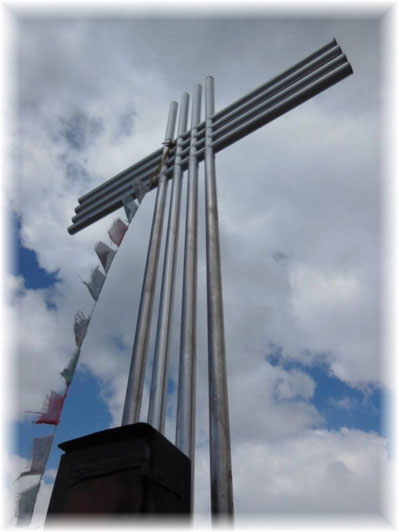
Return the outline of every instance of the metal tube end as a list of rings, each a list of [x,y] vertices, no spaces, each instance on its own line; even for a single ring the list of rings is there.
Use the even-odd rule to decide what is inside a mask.
[[[214,114],[215,110],[214,95],[214,77],[212,76],[207,76],[206,79],[206,87],[205,110],[205,114],[206,118],[210,117]]]
[[[193,91],[192,107],[191,122],[191,127],[197,126],[200,122],[201,114],[201,105],[202,89],[202,85],[198,83],[194,86]]]
[[[347,74],[350,75],[354,73],[353,66],[352,68],[351,62],[350,64],[346,56],[344,56],[346,61],[347,61],[347,64],[349,68],[348,69],[349,73]]]
[[[187,130],[188,110],[189,104],[189,100],[190,96],[187,92],[183,92],[181,96],[180,114],[179,118],[178,127],[178,136],[180,136]]]
[[[174,138],[174,134],[176,122],[176,120],[178,105],[176,101],[171,101],[169,109],[169,112],[167,125],[165,137],[165,142],[169,142],[170,141]]]

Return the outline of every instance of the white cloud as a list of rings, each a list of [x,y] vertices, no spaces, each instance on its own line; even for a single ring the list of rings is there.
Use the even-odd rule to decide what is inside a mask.
[[[245,439],[249,437],[254,441],[280,438],[300,433],[307,427],[319,426],[323,424],[323,420],[314,406],[307,401],[313,396],[314,384],[311,378],[299,371],[288,371],[274,367],[265,362],[258,364],[250,370],[243,369],[231,376],[229,383],[230,413],[233,439]]]
[[[244,523],[247,517],[265,525],[271,520],[297,514],[343,514],[347,513],[360,514],[378,514],[382,513],[383,480],[388,464],[387,453],[384,440],[375,434],[352,430],[342,429],[338,431],[315,430],[306,431],[299,435],[289,436],[274,440],[266,439],[254,442],[251,437],[235,444],[232,449],[233,471],[233,484],[237,525]],[[209,481],[209,461],[207,448],[197,448],[196,473],[196,510],[200,515],[209,512],[209,493],[204,487]]]
[[[3,526],[9,526],[10,524],[15,522],[15,517],[16,503],[18,491],[18,486],[16,482],[18,475],[26,468],[26,460],[18,455],[12,454],[6,455],[3,450],[2,457],[2,461],[3,487],[1,495],[2,499],[1,500],[2,513],[1,517]]]
[[[46,301],[57,301],[56,290],[49,289],[37,290],[30,290],[25,288],[22,279],[7,275],[5,287],[8,293],[9,304],[6,308],[7,319],[13,329],[9,338],[11,355],[15,369],[15,375],[19,392],[17,398],[8,405],[6,413],[12,419],[23,417],[25,411],[41,411],[44,399],[45,392],[62,390],[65,385],[62,379],[59,375],[72,353],[73,343],[69,341],[66,328],[67,324],[61,318],[60,314],[53,310],[49,310]]]
[[[236,506],[242,514],[267,514],[343,512],[380,514],[381,510],[381,482],[383,470],[387,464],[387,457],[384,440],[375,434],[345,429],[336,432],[322,430],[306,432],[299,436],[281,439],[275,442],[266,441],[257,443],[243,442],[233,450],[233,469]],[[251,489],[256,478],[256,490]]]
[[[17,502],[20,493],[25,490],[38,483],[40,479],[39,475],[30,475],[19,479],[19,474],[27,469],[28,462],[20,456],[13,454],[4,454],[2,458],[4,459],[4,471],[2,497],[2,525],[8,527],[15,527],[17,518]],[[42,481],[38,494],[32,521],[32,527],[43,526],[49,500],[51,495],[52,483],[49,484]],[[50,470],[45,475],[54,476],[54,471]]]
[[[286,400],[301,399],[308,400],[312,398],[315,388],[315,384],[309,376],[298,370],[290,370],[285,373],[278,381],[276,388],[276,395],[279,400]]]

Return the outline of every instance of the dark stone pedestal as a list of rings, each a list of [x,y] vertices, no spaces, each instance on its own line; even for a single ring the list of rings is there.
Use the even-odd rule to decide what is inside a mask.
[[[99,516],[131,517],[145,514],[150,515],[170,514],[170,516],[190,514],[190,467],[190,459],[156,430],[146,423],[138,423],[96,433],[60,444],[59,447],[66,452],[62,456],[51,498],[49,505],[46,524],[53,522],[54,518],[79,517]]]

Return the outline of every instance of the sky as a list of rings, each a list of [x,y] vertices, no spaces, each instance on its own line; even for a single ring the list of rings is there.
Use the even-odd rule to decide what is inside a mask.
[[[226,11],[127,11],[48,11],[21,6],[12,8],[10,55],[11,92],[8,116],[9,173],[2,189],[7,208],[9,256],[4,274],[4,316],[7,323],[6,345],[10,380],[3,418],[9,434],[7,464],[8,523],[13,523],[12,506],[20,484],[12,482],[27,466],[32,438],[52,433],[52,427],[35,425],[31,411],[40,411],[46,394],[65,388],[60,374],[74,353],[73,320],[77,310],[89,315],[94,304],[83,282],[99,263],[93,248],[99,239],[109,244],[107,231],[120,210],[71,237],[67,231],[78,197],[161,146],[170,102],[210,75],[214,75],[217,111],[336,38],[354,69],[353,75],[216,155],[235,512],[238,524],[294,516],[365,516],[370,520],[386,514],[385,484],[392,459],[389,414],[393,382],[384,346],[383,300],[388,254],[385,229],[386,183],[383,143],[386,36],[390,14],[383,10],[340,12],[247,10],[234,15]],[[120,424],[155,196],[153,192],[146,195],[113,262],[83,345],[79,365],[67,397],[34,515],[33,527],[43,522],[60,455],[57,443]],[[202,164],[200,172],[195,508],[197,523],[210,523],[204,186]],[[180,225],[178,261],[165,434],[173,443],[175,428],[184,222]],[[159,292],[156,293],[141,419],[146,421]]]

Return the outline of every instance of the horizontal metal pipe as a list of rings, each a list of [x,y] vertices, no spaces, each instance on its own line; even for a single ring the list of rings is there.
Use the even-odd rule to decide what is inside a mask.
[[[312,61],[317,57],[323,54],[337,45],[337,41],[334,39],[302,60],[265,83],[261,85],[252,91],[216,113],[212,117],[213,120],[217,120],[248,99],[251,99],[265,89],[270,87],[271,85],[280,81],[287,76],[291,75],[296,70],[302,68],[306,64]]]
[[[197,140],[196,141],[195,145],[197,148],[200,147],[205,146],[205,130],[203,130],[203,132],[196,135]],[[186,156],[190,151],[191,147],[191,144],[190,144],[182,150],[181,154],[182,156]]]
[[[93,208],[105,201],[113,194],[117,194],[122,187],[130,188],[130,192],[135,200],[136,197],[132,188],[132,184],[137,180],[150,179],[154,174],[159,166],[161,159],[160,157],[159,161],[152,162],[152,164],[147,167],[136,169],[131,173],[124,175],[119,181],[115,182],[111,186],[87,201],[77,205],[75,209],[75,213],[78,214],[88,209]],[[165,166],[168,166],[167,162]]]
[[[205,147],[202,148],[196,151],[196,155],[198,162],[200,162],[204,160],[205,151]],[[180,163],[183,170],[187,169],[189,163],[190,157],[190,155],[182,159],[181,163]],[[166,176],[169,178],[173,170],[172,168],[168,168],[166,171]]]
[[[290,83],[294,74],[300,76],[306,70],[312,71],[321,63],[325,62],[330,57],[337,53],[343,53],[334,39],[325,46],[284,72],[233,103],[220,111],[213,116],[215,127],[227,120],[227,115],[234,116],[243,112],[252,104],[262,99],[265,91],[271,91],[273,87],[278,85],[282,86],[286,83]],[[153,154],[123,172],[79,199],[79,203],[83,203],[92,200],[105,191],[109,192],[119,177],[120,181],[131,180],[141,165],[147,160],[155,159]],[[182,142],[183,156],[189,151],[190,135],[188,130],[182,138]],[[200,139],[204,137],[205,127],[205,122],[202,122],[197,129],[197,138]],[[175,147],[170,150],[171,157],[175,156]],[[157,155],[156,160],[160,159],[161,150],[158,150]]]
[[[104,183],[78,199],[79,206],[74,210],[78,212],[87,205],[92,202],[96,201],[125,183],[131,184],[134,178],[140,175],[146,168],[150,173],[156,170],[162,158],[162,149],[160,149],[126,169]],[[177,147],[173,146],[169,150],[169,154],[166,162],[167,166],[173,166],[176,149]],[[182,142],[182,147],[185,148],[184,153],[188,153],[190,140],[189,138]],[[201,136],[205,136],[203,132]]]
[[[79,204],[89,201],[91,197],[94,197],[100,193],[104,190],[108,190],[120,179],[126,176],[130,177],[136,173],[136,170],[140,170],[145,167],[150,163],[156,165],[160,163],[162,156],[163,150],[162,148],[157,150],[148,156],[126,169],[119,173],[115,176],[82,196],[78,200]]]
[[[278,96],[274,96],[271,100],[268,100],[263,104],[257,108],[256,113],[263,111],[259,116],[251,118],[255,111],[247,114],[240,118],[232,122],[233,126],[225,126],[214,133],[213,140],[213,147],[218,151],[223,147],[243,136],[240,134],[237,138],[237,134],[247,131],[247,127],[255,121],[261,123],[250,131],[270,121],[266,116],[266,122],[262,122],[269,105],[269,101],[276,101]],[[297,105],[303,101],[303,92],[310,91],[310,97],[325,89],[328,85],[325,86],[325,79],[330,80],[330,84],[333,84],[352,72],[350,65],[343,56],[334,61],[343,62],[343,65],[336,68],[326,76],[322,76],[319,81],[314,81],[312,77],[306,80],[307,85],[298,90],[298,86],[305,85],[304,79],[295,88],[296,92],[291,97],[298,97],[298,101]],[[72,218],[73,222],[82,222],[90,217],[94,216],[105,208],[109,203],[120,204],[123,198],[129,191],[131,185],[129,184],[116,191],[115,195],[111,195],[107,198],[102,200],[98,203],[92,204],[79,212],[80,213]],[[185,157],[182,157],[181,164],[183,171],[188,167],[189,154]],[[150,177],[151,173],[147,172],[140,177],[144,182]],[[165,172],[168,177],[171,175],[173,167],[169,167]],[[204,151],[200,149],[198,154],[199,160]],[[279,102],[283,105],[287,97]],[[320,90],[316,89],[320,80]],[[232,142],[225,143],[229,138]],[[237,123],[240,127],[233,127]],[[338,70],[338,78],[335,82]],[[204,145],[200,141],[198,145]],[[290,92],[290,88],[285,91]]]
[[[252,98],[271,86],[271,85],[280,81],[285,77],[291,75],[296,70],[301,68],[327,52],[332,49],[338,46],[336,39],[334,39],[302,60],[265,83],[259,86],[249,93],[235,101],[213,115],[212,118],[215,122],[231,111],[236,107],[241,105],[244,102]],[[197,126],[197,135],[202,133],[205,128],[205,120]],[[185,140],[190,137],[190,130],[181,137]]]
[[[214,147],[219,146],[219,142],[222,137],[227,137],[228,134],[237,131],[239,125],[245,127],[248,122],[257,115],[259,116],[271,106],[280,100],[284,101],[290,93],[296,94],[303,90],[311,90],[309,87],[313,88],[315,80],[322,79],[325,72],[330,71],[330,65],[325,65],[310,75],[305,77],[288,88],[273,96],[247,113],[238,117],[234,120],[216,130],[213,134]],[[96,208],[100,209],[115,198],[121,200],[129,191],[130,183],[119,187],[115,192],[107,197],[86,206],[80,206],[78,215],[74,216],[72,219],[73,222],[85,220],[85,214],[96,212]],[[331,76],[335,73],[339,64],[349,65],[344,55],[342,55],[332,61],[335,69],[331,71]],[[144,182],[150,179],[152,172],[148,171],[138,177]],[[188,164],[189,155],[184,156],[184,150],[182,153],[182,165],[185,169]],[[196,145],[204,147],[204,138]],[[170,166],[166,173],[170,175],[172,166]]]
[[[263,112],[269,107],[279,101],[283,101],[287,96],[295,91],[298,91],[322,77],[324,73],[329,71],[336,72],[331,68],[344,64],[348,64],[345,55],[340,55],[331,62],[323,66],[311,74],[304,77],[287,88],[267,99],[261,104],[255,107],[248,112],[240,116],[219,128],[215,128],[213,135],[213,140],[217,141],[230,132],[236,131],[239,125],[245,125],[252,117]],[[110,195],[108,198],[102,199],[98,202],[90,204],[90,210],[102,205],[110,200]],[[188,163],[188,149],[181,151],[182,164]],[[140,176],[140,179],[145,182],[152,174],[152,170]],[[198,147],[204,147],[205,138],[196,143]],[[130,183],[123,190],[123,194],[127,194],[129,189]],[[78,221],[80,217],[74,216],[71,221]],[[80,206],[79,211],[82,212],[86,207]],[[120,195],[121,190],[117,189],[116,194]],[[167,171],[167,176],[171,173]]]
[[[271,109],[267,110],[260,116],[249,121],[219,137],[213,138],[212,146],[216,152],[221,150],[237,141],[253,131],[272,121],[291,109],[346,77],[352,73],[351,65],[347,64],[340,67],[339,71],[333,73],[314,84],[309,91],[303,90],[278,104]],[[129,191],[130,184],[116,196],[108,199],[107,203],[103,207],[92,210],[78,216],[74,217],[74,223],[68,229],[69,234],[74,234],[121,207],[123,199]],[[204,148],[197,151],[197,159],[199,163],[204,160]],[[189,155],[181,161],[182,171],[186,170],[188,166]],[[173,167],[169,167],[165,173],[168,178],[172,176]]]
[[[182,145],[185,146],[191,142],[191,129],[187,131],[182,135]],[[202,122],[196,126],[197,136],[199,135],[203,136],[205,133],[205,123],[204,121]]]
[[[187,130],[181,138],[182,139],[181,144],[184,150],[186,150],[190,145],[191,139],[190,134],[191,130]],[[205,136],[205,122],[203,122],[197,126],[197,138],[201,138]],[[174,154],[175,147],[174,146],[170,152],[172,154]]]
[[[92,202],[88,204],[82,204],[76,208],[77,214],[72,217],[72,223],[84,222],[89,217],[94,216],[107,208],[109,204],[116,205],[121,203],[124,197],[130,193],[132,188],[132,184],[129,180],[129,182],[121,184],[117,189],[104,197],[100,197],[97,201]],[[144,183],[149,182],[154,172],[151,170],[138,175],[137,178],[143,181]],[[165,166],[168,168],[166,174],[170,177],[173,171],[173,167],[175,163],[174,157],[170,162],[169,158]],[[185,157],[182,155],[182,163],[180,164],[182,170],[186,170],[188,166],[189,154],[186,150]],[[203,141],[201,145],[205,145]],[[155,182],[153,186],[157,186]]]
[[[286,88],[257,105],[245,113],[240,115],[226,124],[216,129],[213,135],[213,138],[220,138],[221,134],[236,128],[240,124],[244,123],[252,117],[261,113],[269,107],[304,88],[306,88],[311,84],[330,72],[334,72],[337,67],[347,63],[346,57],[342,55],[333,60],[332,63],[325,65]]]
[[[151,177],[155,172],[161,160],[161,155],[158,159],[152,158],[145,164],[139,167],[135,165],[130,172],[123,175],[123,171],[120,175],[119,181],[112,182],[106,187],[84,201],[75,208],[76,214],[81,214],[86,210],[94,208],[102,204],[107,202],[112,195],[118,195],[122,188],[125,195],[131,193],[134,200],[135,197],[131,189],[134,178],[139,179],[144,182],[149,181]],[[169,150],[169,155],[166,161],[166,167],[173,167],[176,152],[174,147]],[[190,150],[189,139],[187,145],[182,151],[181,157],[187,156]],[[204,147],[205,141],[205,136],[204,131],[200,135],[199,145]],[[78,218],[73,217],[72,221]],[[182,146],[185,146],[182,141]]]
[[[327,52],[287,77],[277,83],[270,83],[266,84],[267,88],[256,94],[254,98],[250,99],[246,98],[241,106],[237,107],[232,111],[213,122],[214,136],[219,132],[219,127],[226,129],[232,126],[231,121],[235,118],[237,119],[247,111],[251,110],[255,113],[258,108],[253,106],[257,103],[262,103],[266,97],[282,95],[283,90],[293,87],[295,83],[309,75],[318,71],[322,66],[326,70],[333,67],[338,57],[341,56],[341,61],[346,60],[338,44]],[[119,181],[110,183],[95,193],[75,209],[76,214],[80,212],[89,204],[92,207],[100,203],[102,199],[118,189],[126,183],[131,183],[134,177],[140,176],[141,180],[145,181],[155,170],[160,161],[160,154],[158,158],[149,157],[132,167],[125,175],[121,174]],[[184,157],[190,151],[190,140],[188,136],[184,142],[181,138],[181,157]],[[205,143],[205,129],[202,129],[197,136],[197,146],[203,147]],[[175,154],[175,148],[172,149],[168,158],[167,165],[173,165],[173,161]],[[146,169],[148,169],[148,174],[139,176]]]
[[[109,187],[100,191],[94,196],[79,204],[75,209],[76,215],[81,215],[88,211],[102,206],[114,197],[119,197],[122,191],[123,195],[131,194],[134,200],[135,196],[132,189],[132,185],[135,179],[143,181],[144,183],[149,182],[159,166],[162,157],[160,156],[158,160],[153,158],[146,163],[139,167],[134,166],[133,170],[125,175],[121,175],[119,181],[110,183]],[[175,149],[173,148],[169,152],[165,165],[170,168],[175,164]],[[186,156],[189,152],[189,145],[182,153],[182,157]],[[78,216],[73,216],[72,221],[79,220]],[[204,144],[204,140],[201,142]]]
[[[213,140],[212,145],[217,152],[240,139],[250,133],[285,113],[351,74],[352,69],[349,63],[341,66],[333,72],[324,77],[305,89],[293,95],[264,112],[260,116],[256,117],[239,127],[223,136]]]
[[[226,127],[214,130],[212,145],[216,152],[224,148],[296,106],[341,80],[352,73],[352,69],[345,56],[340,56],[338,62],[342,61],[342,65],[315,81],[307,78],[306,86],[301,89],[296,88],[293,94],[283,99],[272,107],[251,118],[248,114],[237,122],[232,122]],[[131,181],[117,187],[115,192],[100,200],[86,204],[73,219],[73,225],[68,228],[69,233],[73,234],[110,213],[121,207],[123,198],[131,191]],[[197,158],[200,163],[204,158],[204,138],[197,142],[198,148]],[[166,176],[170,177],[173,171],[174,156],[172,155],[167,162]],[[188,168],[189,153],[181,158],[182,172]],[[151,172],[147,172],[136,177],[145,180],[149,180]],[[262,105],[264,109],[269,105],[267,100]],[[217,117],[219,113],[213,116]]]
[[[78,220],[82,216],[95,209],[100,208],[100,209],[115,197],[125,196],[131,194],[134,200],[136,198],[133,192],[132,185],[136,180],[140,180],[144,183],[149,184],[152,176],[154,176],[159,165],[157,165],[152,168],[136,175],[119,184],[115,189],[108,192],[106,192],[93,201],[88,203],[79,205],[75,209],[76,214],[72,217],[72,221]],[[165,168],[172,168],[174,163],[174,159],[169,166],[167,162],[165,164]]]
[[[331,67],[333,60],[340,56],[344,56],[341,49],[338,45],[326,53],[300,69],[294,71],[291,75],[284,78],[280,81],[272,84],[261,92],[255,95],[251,98],[246,99],[241,105],[234,108],[233,110],[214,121],[213,124],[214,128],[217,128],[223,124],[241,115],[257,104],[274,95],[279,93],[285,89],[292,86],[296,82],[311,74],[324,66]]]
[[[100,201],[102,202],[93,206],[89,206],[87,209],[80,212],[72,218],[73,225],[68,228],[69,234],[74,234],[92,223],[113,212],[123,205],[122,200],[131,192],[131,184],[128,184],[115,193],[108,198]],[[180,165],[177,161],[177,164],[181,167],[183,172],[188,166],[189,155],[182,162]],[[169,166],[163,173],[169,178],[172,176],[173,170],[173,166]],[[154,188],[158,185],[154,182],[151,188]],[[202,155],[204,150],[200,151]],[[149,178],[147,180],[148,183]]]

